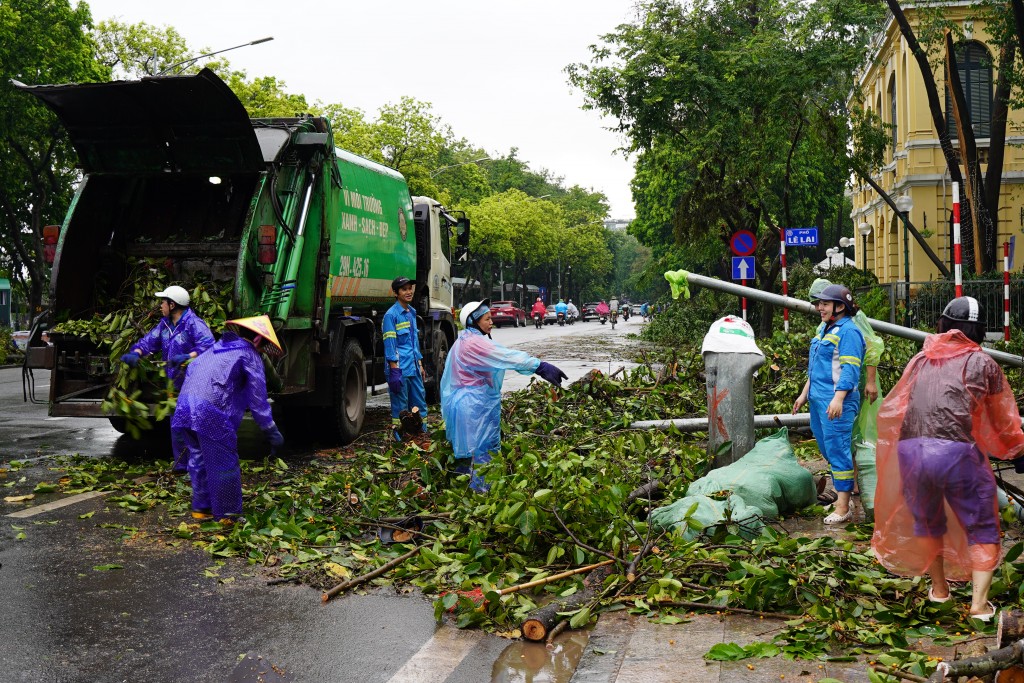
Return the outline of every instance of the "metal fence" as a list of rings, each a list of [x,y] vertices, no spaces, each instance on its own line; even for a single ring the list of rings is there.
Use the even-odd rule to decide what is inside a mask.
[[[945,306],[955,295],[955,284],[950,281],[910,282],[909,320],[912,327],[934,328]],[[987,330],[994,333],[1003,331],[1004,287],[1002,280],[970,280],[963,283],[963,294],[976,298],[982,306]],[[907,285],[904,281],[878,285],[889,294],[889,322],[903,324]],[[1024,321],[1024,288],[1013,282],[1010,288],[1011,327],[1019,327]]]

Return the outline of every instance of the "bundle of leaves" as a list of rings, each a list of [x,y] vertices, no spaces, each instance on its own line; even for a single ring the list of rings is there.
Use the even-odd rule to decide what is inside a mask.
[[[155,306],[154,294],[173,284],[167,262],[159,259],[138,259],[133,261],[129,276],[124,281],[116,295],[98,303],[93,317],[86,319],[66,319],[54,326],[50,334],[87,338],[94,344],[99,352],[108,354],[112,377],[110,390],[103,405],[105,414],[123,419],[125,429],[136,438],[173,413],[176,400],[174,389],[167,377],[162,358],[146,358],[134,369],[120,362],[120,358],[161,320],[159,308]],[[193,284],[190,294],[192,310],[217,334],[221,331],[233,308],[233,282],[200,281]]]

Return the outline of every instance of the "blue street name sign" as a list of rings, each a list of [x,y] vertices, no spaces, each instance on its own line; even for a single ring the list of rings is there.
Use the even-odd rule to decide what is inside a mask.
[[[732,257],[732,280],[749,280],[754,279],[754,257]]]
[[[791,228],[786,230],[786,246],[816,246],[818,243],[818,230],[815,226],[811,228]]]

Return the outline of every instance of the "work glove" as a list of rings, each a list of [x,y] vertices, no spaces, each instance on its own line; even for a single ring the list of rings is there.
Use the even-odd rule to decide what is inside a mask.
[[[190,354],[177,354],[169,358],[169,362],[173,365],[180,365],[192,359]]]
[[[281,447],[284,443],[284,438],[276,425],[277,424],[272,424],[269,428],[264,431],[264,434],[271,446],[275,449]]]
[[[545,380],[555,385],[560,387],[563,379],[568,379],[567,375],[554,365],[542,361],[535,373]]]
[[[387,383],[390,391],[396,394],[401,391],[403,382],[402,376],[402,372],[400,368],[394,368],[388,367]]]
[[[142,357],[139,354],[132,352],[120,356],[120,360],[132,368],[136,367]]]

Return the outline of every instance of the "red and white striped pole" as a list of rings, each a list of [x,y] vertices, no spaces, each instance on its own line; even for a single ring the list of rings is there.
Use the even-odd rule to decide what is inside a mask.
[[[742,318],[745,322],[747,319],[747,300],[746,296],[741,298],[742,314]],[[747,280],[744,278],[741,282],[742,286],[747,287]]]
[[[953,239],[954,261],[955,295],[957,298],[963,296],[962,276],[962,258],[961,235],[959,183],[953,181],[952,185],[953,197]]]
[[[782,292],[783,296],[788,296],[787,264],[786,259],[786,251],[785,228],[780,229],[780,258],[781,264]],[[783,307],[784,330],[787,334],[789,330],[789,308]]]
[[[1004,269],[1003,273],[1004,289],[1004,340],[1010,342],[1010,282],[1009,259],[1009,251],[1010,247],[1009,242],[1004,242],[1003,248],[1004,254],[1003,263]]]

